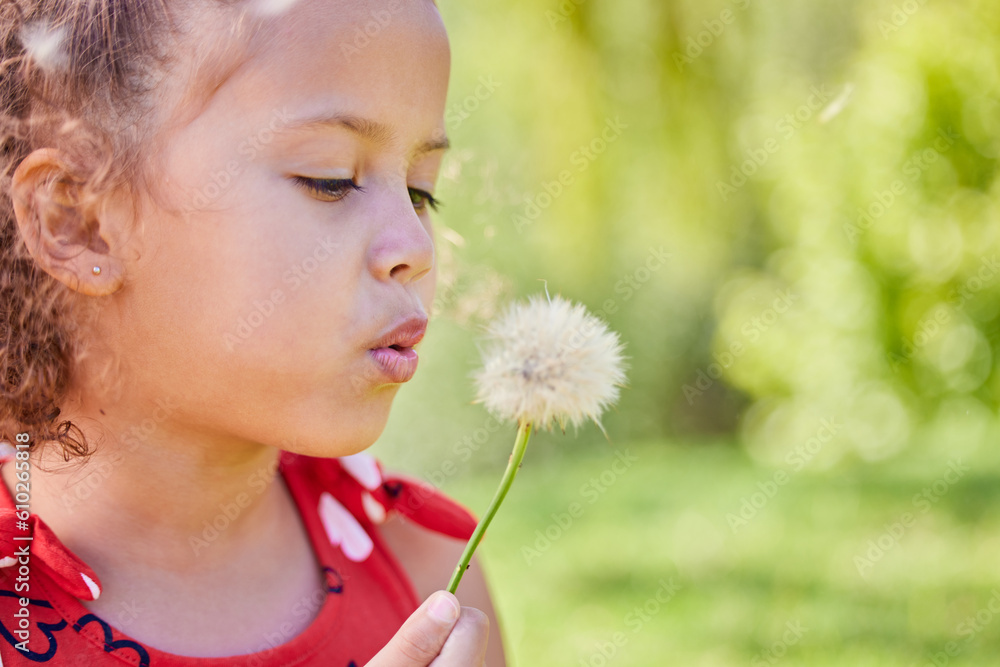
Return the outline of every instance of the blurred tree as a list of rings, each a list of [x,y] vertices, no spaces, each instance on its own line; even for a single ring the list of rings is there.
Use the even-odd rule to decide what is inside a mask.
[[[870,460],[898,453],[925,421],[955,414],[957,404],[980,420],[992,420],[997,407],[1000,296],[997,160],[1000,150],[1000,7],[985,0],[773,3],[740,0],[513,1],[481,0],[442,6],[453,44],[453,77],[447,119],[454,148],[444,166],[439,193],[447,203],[438,219],[442,283],[438,301],[440,356],[431,368],[436,404],[457,406],[441,448],[479,427],[485,415],[472,406],[467,374],[476,365],[475,328],[507,299],[548,288],[585,303],[623,334],[631,357],[630,388],[607,424],[617,438],[656,437],[683,431],[741,431],[752,453],[771,462],[815,434],[823,418],[842,420],[828,463],[849,452]],[[428,427],[392,431],[407,444],[442,432],[415,395],[402,410]]]

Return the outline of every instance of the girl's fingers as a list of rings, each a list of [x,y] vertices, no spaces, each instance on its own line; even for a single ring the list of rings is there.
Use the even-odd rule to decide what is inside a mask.
[[[431,667],[483,667],[486,653],[489,631],[489,621],[487,615],[478,609],[463,606],[460,618],[448,637],[438,657],[431,663]]]
[[[449,634],[458,623],[461,609],[457,600],[452,594],[442,591],[438,591],[432,595],[412,614],[384,648],[368,663],[366,667],[428,667],[433,662],[438,667],[439,663],[434,662],[449,638]],[[459,662],[441,663],[441,667],[459,666]],[[463,665],[474,665],[478,663],[468,662]]]

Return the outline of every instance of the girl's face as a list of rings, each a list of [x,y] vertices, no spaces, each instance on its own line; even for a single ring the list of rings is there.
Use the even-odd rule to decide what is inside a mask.
[[[265,443],[306,454],[347,455],[369,446],[382,431],[401,379],[383,371],[371,351],[381,337],[406,320],[424,321],[434,295],[435,259],[427,193],[433,193],[445,144],[443,119],[450,60],[448,42],[438,11],[429,0],[298,0],[273,19],[256,39],[256,49],[211,96],[206,108],[182,106],[183,92],[171,93],[181,122],[165,129],[164,153],[154,156],[165,201],[146,200],[130,247],[138,250],[125,266],[126,286],[116,294],[113,339],[133,381],[120,400],[135,405],[169,401],[171,425],[196,433]]]

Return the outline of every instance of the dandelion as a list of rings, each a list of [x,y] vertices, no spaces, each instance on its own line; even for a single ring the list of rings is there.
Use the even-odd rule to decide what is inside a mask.
[[[577,429],[588,417],[600,426],[600,415],[606,407],[617,400],[619,387],[625,378],[622,368],[622,347],[615,332],[609,331],[602,321],[587,312],[584,306],[558,297],[549,301],[537,295],[524,304],[515,304],[487,329],[493,344],[484,354],[484,366],[476,376],[478,387],[478,399],[496,418],[531,424],[550,431],[556,421],[564,431],[567,419]]]
[[[454,593],[485,531],[506,495],[521,464],[532,430],[538,428],[549,430],[557,423],[564,432],[567,422],[577,428],[590,419],[604,432],[599,418],[605,409],[616,402],[625,380],[623,350],[618,335],[579,304],[574,304],[558,296],[553,299],[538,295],[523,303],[513,304],[486,329],[490,344],[482,353],[484,366],[475,375],[478,390],[476,402],[481,403],[498,419],[517,422],[518,426],[513,452],[497,493],[468,543],[447,589]]]

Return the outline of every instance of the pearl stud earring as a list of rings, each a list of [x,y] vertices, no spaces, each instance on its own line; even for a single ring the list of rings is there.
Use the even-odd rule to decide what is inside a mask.
[[[93,274],[96,275],[100,275],[102,269],[98,266],[94,266],[92,270]]]

